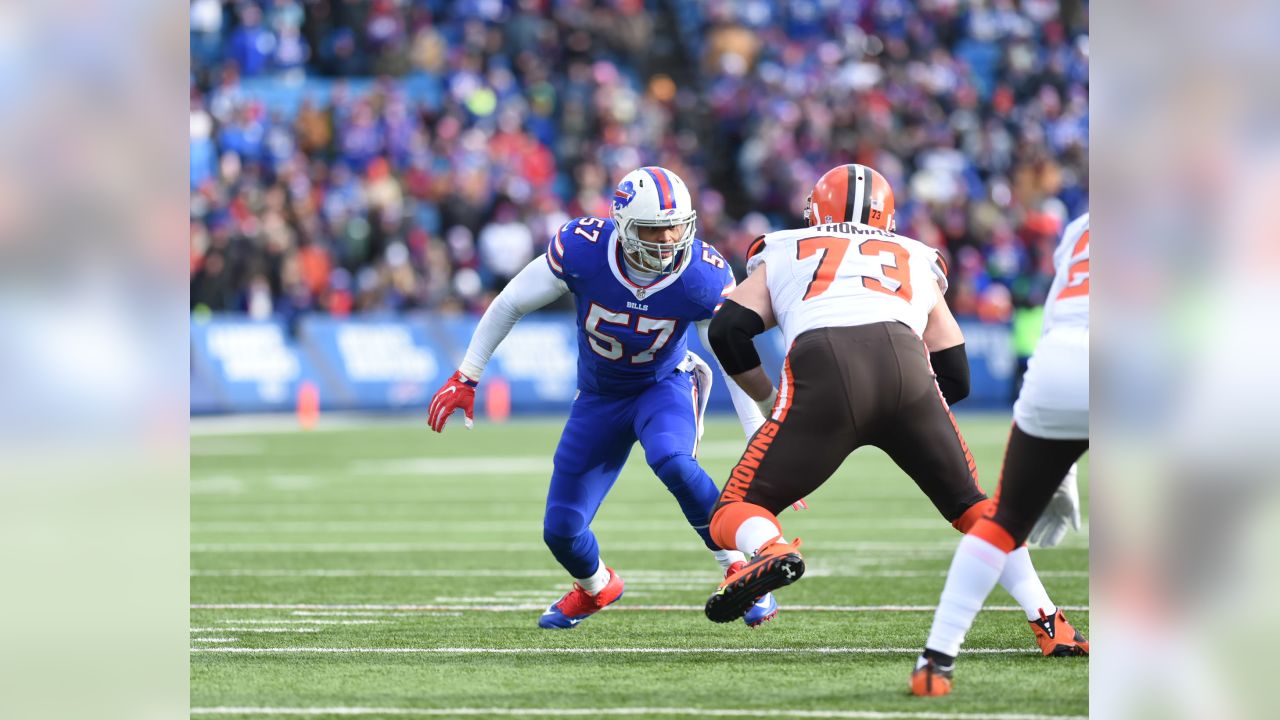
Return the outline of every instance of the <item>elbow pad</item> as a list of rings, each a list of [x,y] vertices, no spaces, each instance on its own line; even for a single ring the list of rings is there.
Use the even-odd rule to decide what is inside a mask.
[[[935,352],[930,353],[929,357],[939,388],[948,404],[953,404],[967,397],[970,391],[970,371],[964,344],[964,343]]]
[[[708,334],[712,349],[725,373],[732,376],[760,367],[761,361],[752,339],[765,330],[763,319],[755,312],[731,300],[726,300],[713,318],[708,329]]]

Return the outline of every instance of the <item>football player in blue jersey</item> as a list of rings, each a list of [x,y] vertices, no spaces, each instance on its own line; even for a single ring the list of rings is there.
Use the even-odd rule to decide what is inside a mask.
[[[550,241],[545,255],[534,260],[503,289],[481,318],[460,367],[431,400],[428,422],[439,433],[454,410],[463,409],[467,427],[471,426],[475,388],[493,352],[520,318],[570,292],[575,298],[578,327],[578,392],[557,448],[544,517],[544,541],[574,581],[573,588],[543,613],[538,624],[544,628],[570,628],[622,597],[624,583],[603,561],[590,524],[638,439],[647,463],[675,498],[688,521],[728,574],[745,565],[741,552],[720,550],[709,534],[710,515],[720,491],[695,458],[711,381],[710,367],[687,348],[686,330],[694,322],[706,348],[708,321],[737,282],[722,255],[695,237],[696,216],[686,185],[674,172],[650,165],[627,174],[613,192],[611,218],[581,217],[564,224]],[[760,407],[733,383],[727,383],[734,406],[748,438],[764,422]],[[777,605],[771,594],[760,598],[743,618],[752,628],[777,615]]]

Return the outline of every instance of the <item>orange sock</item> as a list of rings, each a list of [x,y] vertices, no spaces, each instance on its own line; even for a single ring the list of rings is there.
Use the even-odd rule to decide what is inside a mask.
[[[981,519],[993,515],[995,510],[996,504],[992,499],[988,498],[976,503],[970,507],[956,520],[952,524],[956,529],[962,533],[968,533],[973,526]]]
[[[712,539],[724,549],[738,549],[750,557],[758,548],[782,535],[782,530],[776,517],[764,507],[746,502],[730,502],[721,506],[712,519],[710,529]]]

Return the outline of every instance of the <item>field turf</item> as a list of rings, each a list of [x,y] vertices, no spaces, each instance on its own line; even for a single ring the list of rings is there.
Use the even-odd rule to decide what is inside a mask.
[[[1040,658],[1028,625],[1006,592],[997,588],[970,634],[951,697],[922,699],[907,694],[907,677],[925,636],[958,536],[913,485],[880,451],[866,447],[850,458],[834,478],[809,498],[811,510],[781,516],[786,532],[803,538],[808,572],[800,582],[777,593],[782,614],[758,629],[706,621],[701,607],[721,577],[717,566],[636,450],[593,524],[605,559],[626,581],[626,594],[616,605],[572,630],[546,631],[535,626],[540,612],[568,589],[568,581],[541,541],[541,519],[551,457],[563,420],[525,420],[464,430],[457,416],[442,437],[415,421],[364,421],[325,417],[316,431],[301,432],[280,421],[234,426],[195,420],[191,440],[191,717],[632,717],[1013,718],[1082,717],[1088,715],[1088,660]],[[1088,634],[1088,539],[1073,532],[1060,548],[1031,551],[1051,595]],[[959,419],[989,493],[994,487],[1008,427],[1008,415],[960,415]],[[720,417],[709,421],[700,459],[720,484],[744,444],[737,422]]]

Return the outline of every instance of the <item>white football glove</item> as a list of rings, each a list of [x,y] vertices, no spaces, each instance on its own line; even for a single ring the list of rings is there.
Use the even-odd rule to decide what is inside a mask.
[[[1027,543],[1036,543],[1045,548],[1053,547],[1059,544],[1066,535],[1068,528],[1079,530],[1081,526],[1081,517],[1077,481],[1077,467],[1074,463],[1065,476],[1060,486],[1055,492],[1046,508],[1032,529],[1027,539]]]

